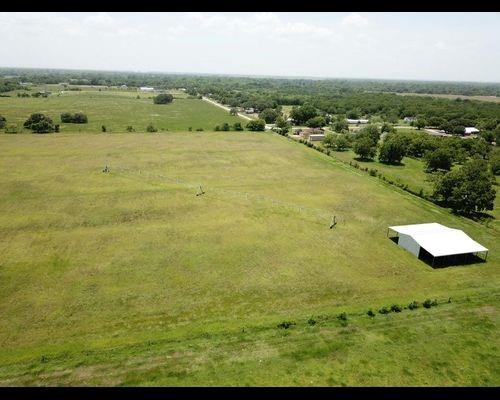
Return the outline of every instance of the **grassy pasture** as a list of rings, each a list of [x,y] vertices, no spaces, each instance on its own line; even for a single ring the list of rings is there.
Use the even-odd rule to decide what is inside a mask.
[[[59,123],[61,133],[100,133],[102,124],[106,126],[108,132],[126,132],[127,125],[133,126],[136,131],[145,133],[147,125],[151,123],[161,131],[187,131],[190,126],[193,130],[200,128],[211,131],[216,125],[226,122],[232,124],[239,121],[244,125],[245,120],[232,116],[220,109],[198,99],[190,99],[182,92],[174,92],[175,99],[171,104],[163,105],[153,105],[153,93],[146,93],[127,90],[104,90],[100,91],[90,88],[85,88],[81,91],[65,91],[58,97],[55,86],[46,88],[54,93],[47,98],[25,98],[11,97],[0,97],[0,114],[6,117],[9,124],[14,123],[18,126],[18,132],[30,132],[23,128],[23,124],[30,114],[36,112],[41,112],[51,117],[55,123]],[[65,112],[80,112],[86,113],[90,122],[86,124],[64,124],[60,122],[60,113]]]
[[[223,132],[82,134],[75,132],[46,135],[0,135],[0,237],[0,384],[227,385],[498,385],[499,231],[456,216],[300,144],[271,133]],[[434,270],[386,238],[386,226],[434,221],[462,229],[491,250],[487,263]],[[404,304],[429,297],[455,300],[432,309],[367,318],[365,311],[396,303]],[[341,326],[334,316],[342,310],[351,315],[348,326]],[[331,316],[313,327],[305,323],[311,315]],[[287,331],[275,328],[283,319],[298,322]],[[116,94],[116,104],[143,104]],[[340,221],[333,230],[327,229],[332,214]],[[202,184],[206,194],[196,197],[194,185]],[[4,104],[0,114],[16,113]],[[111,174],[100,172],[106,163],[111,166]],[[46,101],[14,98],[13,102]],[[219,109],[206,104],[215,114]]]

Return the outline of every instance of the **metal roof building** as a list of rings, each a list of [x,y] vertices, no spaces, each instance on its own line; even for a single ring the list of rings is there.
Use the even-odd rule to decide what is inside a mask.
[[[392,226],[388,228],[388,236],[390,231],[397,232],[396,243],[419,258],[426,255],[426,253],[432,257],[432,266],[438,258],[461,255],[478,255],[478,253],[485,253],[484,260],[486,260],[488,249],[475,241],[462,231],[458,229],[449,228],[438,223],[419,224],[398,226]]]

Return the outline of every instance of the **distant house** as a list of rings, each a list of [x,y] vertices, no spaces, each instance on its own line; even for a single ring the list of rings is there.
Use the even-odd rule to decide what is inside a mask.
[[[128,89],[128,86],[124,84],[125,85],[121,85],[120,88],[124,90]]]
[[[416,120],[416,117],[404,117],[404,122],[410,123]]]
[[[180,88],[177,90],[181,91],[186,92],[186,88]]]
[[[465,127],[464,132],[465,135],[469,135],[477,133],[481,132],[478,129],[474,127]]]
[[[298,135],[303,138],[305,139],[309,139],[311,135],[318,136],[323,136],[323,138],[316,138],[312,140],[323,140],[324,138],[324,131],[320,128],[308,128],[306,129],[301,129],[297,131]]]
[[[321,141],[325,139],[325,134],[311,134],[308,139],[312,142],[313,141]]]
[[[153,92],[154,90],[154,88],[152,87],[140,87],[140,89],[139,87],[140,91],[149,92]]]
[[[348,124],[366,124],[370,121],[369,120],[365,119],[347,119]]]
[[[245,108],[245,113],[252,114],[255,112],[254,108],[248,107],[250,108]]]

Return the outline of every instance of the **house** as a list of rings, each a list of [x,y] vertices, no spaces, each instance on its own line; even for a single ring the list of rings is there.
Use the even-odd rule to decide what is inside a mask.
[[[250,108],[245,108],[245,113],[252,114],[255,112],[254,108],[248,107]]]
[[[321,141],[325,139],[325,134],[310,134],[308,140],[312,142],[313,141]]]
[[[404,122],[410,123],[416,120],[416,117],[404,117]]]
[[[308,128],[306,129],[301,129],[297,131],[298,135],[303,138],[305,139],[309,139],[311,135],[323,135],[323,140],[324,139],[324,131],[320,128]],[[315,139],[318,140],[322,140],[322,139]]]
[[[423,224],[418,224],[398,226],[392,226],[388,228],[388,236],[390,231],[396,232],[397,236],[390,238],[394,241],[401,247],[413,254],[418,258],[430,262],[433,267],[436,261],[441,263],[458,262],[466,262],[471,259],[477,259],[479,254],[484,254],[484,262],[486,260],[488,249],[476,242],[461,230],[447,227],[438,223],[425,223]]]
[[[370,121],[369,120],[365,119],[347,119],[348,124],[366,124]]]
[[[477,133],[481,132],[478,129],[474,127],[465,127],[464,132],[465,135],[469,135]]]
[[[153,92],[154,90],[154,88],[152,87],[140,87],[140,91],[149,92]]]
[[[121,85],[120,88],[124,90],[128,89],[128,86],[124,84],[125,85]]]

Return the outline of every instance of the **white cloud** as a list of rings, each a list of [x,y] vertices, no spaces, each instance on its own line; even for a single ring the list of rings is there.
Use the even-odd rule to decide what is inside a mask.
[[[367,25],[368,23],[368,19],[359,14],[355,12],[354,12],[343,18],[341,24],[345,27],[363,27]]]

